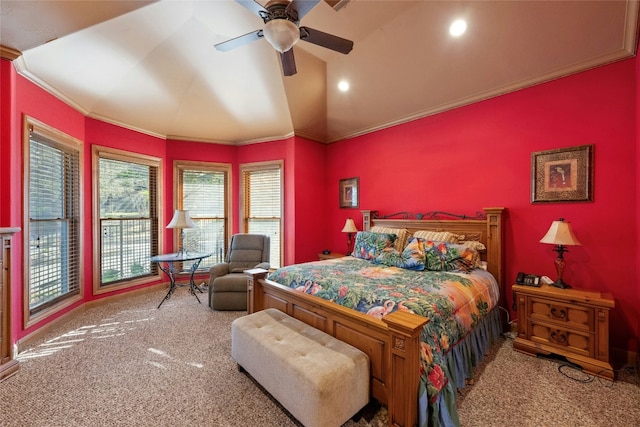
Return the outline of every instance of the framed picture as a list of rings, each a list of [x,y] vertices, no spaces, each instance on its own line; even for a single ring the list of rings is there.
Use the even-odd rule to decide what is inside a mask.
[[[593,145],[580,146],[536,152],[532,153],[531,164],[531,203],[554,202],[570,202],[593,201]]]
[[[359,198],[358,194],[359,188],[359,178],[355,178],[341,179],[339,182],[339,204],[340,208],[358,208],[359,204]]]

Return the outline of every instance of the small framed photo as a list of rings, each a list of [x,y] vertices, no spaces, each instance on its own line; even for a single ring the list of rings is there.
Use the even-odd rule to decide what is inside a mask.
[[[340,208],[358,208],[359,204],[359,194],[358,196],[359,188],[359,178],[355,178],[341,179],[339,182],[339,204]]]
[[[570,202],[593,201],[593,144],[581,146],[543,151],[532,153],[531,162],[531,203],[556,202]]]

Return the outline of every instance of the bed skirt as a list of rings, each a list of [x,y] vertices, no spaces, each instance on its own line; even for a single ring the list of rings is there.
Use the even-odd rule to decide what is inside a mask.
[[[421,427],[436,426],[460,426],[456,403],[457,389],[462,389],[465,385],[465,380],[472,378],[474,369],[482,360],[487,351],[498,339],[502,333],[502,325],[499,307],[495,307],[467,336],[457,343],[445,357],[445,366],[442,366],[445,375],[448,380],[436,399],[433,403],[429,403],[424,383],[422,387],[419,399],[419,422]]]

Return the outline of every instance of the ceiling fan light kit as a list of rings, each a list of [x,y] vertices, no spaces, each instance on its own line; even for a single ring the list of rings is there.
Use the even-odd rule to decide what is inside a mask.
[[[349,53],[353,47],[352,41],[317,30],[299,26],[300,20],[314,7],[321,1],[319,0],[271,0],[264,7],[255,0],[235,0],[241,5],[260,17],[264,23],[264,28],[214,45],[217,50],[224,51],[230,50],[263,37],[279,52],[284,76],[291,76],[297,73],[292,47],[300,40],[304,41],[345,54]]]
[[[281,53],[285,52],[292,48],[300,39],[300,32],[298,27],[291,21],[284,19],[273,19],[266,22],[263,32],[264,37],[273,47],[275,49]]]

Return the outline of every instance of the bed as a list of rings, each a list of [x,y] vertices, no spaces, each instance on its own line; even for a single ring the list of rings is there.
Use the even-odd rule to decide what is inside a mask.
[[[504,323],[498,307],[504,307],[503,224],[504,208],[486,208],[475,216],[455,215],[438,212],[419,214],[402,213],[383,216],[374,211],[363,211],[363,231],[407,230],[407,242],[427,244],[428,240],[411,238],[418,231],[449,232],[485,247],[479,254],[484,268],[446,269],[439,271],[415,271],[380,260],[379,252],[373,260],[367,258],[356,238],[355,256],[289,266],[270,273],[263,270],[249,270],[248,309],[250,313],[267,308],[276,308],[364,351],[370,357],[372,397],[387,406],[390,424],[397,426],[455,425],[459,424],[455,402],[457,389],[461,388],[489,347],[501,332]],[[398,240],[394,242],[384,252],[400,252],[405,243]],[[471,304],[459,303],[463,294],[471,294]],[[450,288],[443,283],[458,283]],[[358,233],[363,239],[367,233]],[[450,251],[455,245],[447,245]]]

